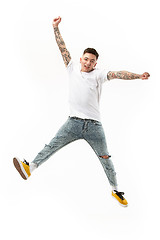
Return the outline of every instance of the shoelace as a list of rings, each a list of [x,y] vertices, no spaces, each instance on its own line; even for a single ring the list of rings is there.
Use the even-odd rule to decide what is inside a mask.
[[[124,195],[124,192],[119,192],[116,190],[114,190],[114,191],[118,197],[120,197],[123,201],[124,199],[125,198],[121,195]]]
[[[24,159],[23,163],[24,163],[29,166],[29,163]]]

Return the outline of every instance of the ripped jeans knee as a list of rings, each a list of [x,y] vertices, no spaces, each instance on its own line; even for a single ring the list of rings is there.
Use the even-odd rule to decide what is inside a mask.
[[[99,156],[99,157],[104,159],[108,159],[112,156],[108,155],[104,155],[103,156]]]

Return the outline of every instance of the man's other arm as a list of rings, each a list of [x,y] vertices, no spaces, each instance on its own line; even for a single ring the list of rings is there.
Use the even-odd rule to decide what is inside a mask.
[[[147,79],[151,76],[150,75],[148,72],[146,72],[142,74],[136,74],[131,72],[123,71],[109,71],[107,75],[108,80],[115,79],[131,80],[138,79],[146,80]]]

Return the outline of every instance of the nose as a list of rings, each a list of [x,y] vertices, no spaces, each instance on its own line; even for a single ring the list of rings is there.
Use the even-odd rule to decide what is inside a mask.
[[[90,66],[91,62],[90,64],[90,61],[87,61],[86,65],[89,66]]]

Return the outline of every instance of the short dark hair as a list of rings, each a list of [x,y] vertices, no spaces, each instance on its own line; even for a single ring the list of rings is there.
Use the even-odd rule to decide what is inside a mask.
[[[97,51],[93,48],[88,48],[84,50],[83,55],[86,53],[90,53],[96,56],[96,61],[98,59],[99,55]]]

